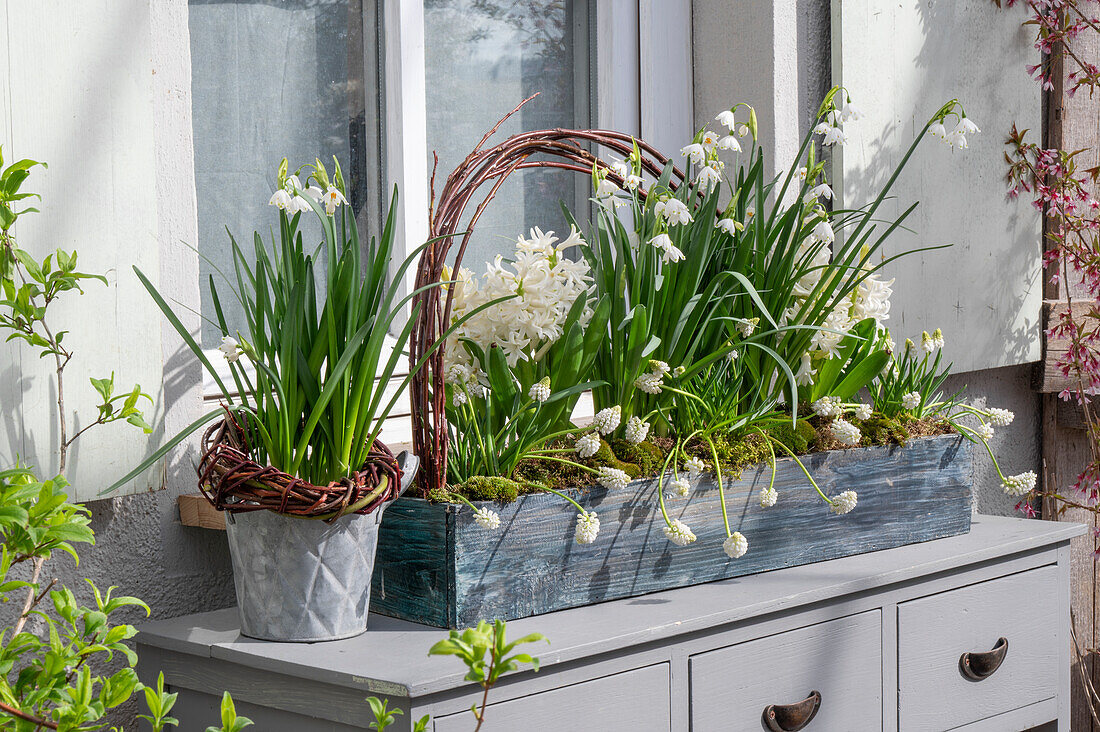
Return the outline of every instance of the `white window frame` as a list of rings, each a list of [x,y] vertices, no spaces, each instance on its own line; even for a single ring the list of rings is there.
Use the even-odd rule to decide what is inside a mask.
[[[578,49],[588,63],[579,66],[595,76],[585,80],[590,98],[578,101],[579,111],[591,113],[595,127],[616,130],[641,137],[672,156],[693,136],[692,31],[691,0],[577,0],[589,29],[590,43]],[[371,48],[370,35],[364,38],[364,54],[380,53],[380,77],[382,169],[380,215],[395,184],[401,192],[396,212],[394,267],[405,257],[407,243],[425,241],[428,234],[429,170],[426,119],[424,0],[380,0],[382,8],[365,1],[364,13],[379,13],[377,20],[365,19],[364,28],[380,27],[381,49]],[[412,439],[408,409],[398,409],[391,417],[380,437],[389,445],[403,444]],[[221,394],[212,378],[205,374],[203,394],[207,400],[216,400]],[[592,415],[591,398],[587,396],[578,404],[577,418]],[[404,292],[410,291],[416,275],[412,266],[400,284]],[[213,364],[225,364],[216,349],[207,352]]]

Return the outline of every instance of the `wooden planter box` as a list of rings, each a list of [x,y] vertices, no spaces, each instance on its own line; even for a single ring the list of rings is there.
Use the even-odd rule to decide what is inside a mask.
[[[720,547],[725,537],[717,486],[712,476],[703,476],[688,497],[665,499],[671,517],[683,520],[699,538],[687,547],[674,546],[663,534],[654,479],[633,481],[625,490],[611,491],[598,486],[572,490],[569,495],[601,518],[601,533],[593,544],[581,546],[574,541],[576,508],[553,494],[531,494],[509,505],[487,504],[501,515],[501,529],[490,532],[475,524],[470,508],[403,497],[388,508],[381,525],[370,608],[379,613],[445,628],[469,627],[481,619],[515,619],[563,609],[968,533],[971,521],[971,444],[954,434],[913,440],[905,447],[874,447],[818,453],[801,458],[823,490],[831,496],[849,488],[858,491],[858,506],[843,517],[831,514],[792,459],[779,459],[775,483],[780,498],[773,508],[760,508],[759,493],[768,486],[771,470],[766,464],[745,471],[739,480],[726,480],[725,492],[731,528],[743,532],[750,544],[746,556],[729,560]]]

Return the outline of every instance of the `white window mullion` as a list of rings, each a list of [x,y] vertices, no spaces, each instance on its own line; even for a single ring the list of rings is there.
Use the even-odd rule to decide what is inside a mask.
[[[693,106],[692,27],[691,0],[639,0],[639,47],[640,69],[641,137],[659,150],[677,160],[680,148],[689,142],[694,133]]]
[[[639,5],[637,0],[601,0],[596,6],[596,115],[594,126],[635,135],[641,135],[641,117],[639,60]]]

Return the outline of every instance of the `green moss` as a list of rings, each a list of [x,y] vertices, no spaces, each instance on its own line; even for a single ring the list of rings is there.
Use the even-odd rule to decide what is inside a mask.
[[[612,452],[620,464],[628,467],[621,467],[633,477],[652,476],[658,473],[664,461],[665,455],[657,446],[649,442],[644,442],[636,444],[620,439],[615,439],[610,445]],[[628,466],[633,466],[637,474],[632,474]],[[620,467],[618,464],[612,467]]]
[[[793,427],[787,420],[766,429],[769,435],[780,442],[793,452],[799,454],[808,452],[810,448],[820,445],[820,438],[816,429],[806,419],[799,419]]]
[[[909,416],[904,414],[901,419],[887,417],[879,413],[874,413],[871,418],[858,424],[863,436],[861,444],[868,446],[893,444],[905,445],[911,435],[909,430],[904,423],[904,418]]]
[[[460,493],[471,501],[495,501],[506,503],[515,501],[523,487],[517,481],[501,477],[473,476],[460,485],[454,487],[453,490]]]

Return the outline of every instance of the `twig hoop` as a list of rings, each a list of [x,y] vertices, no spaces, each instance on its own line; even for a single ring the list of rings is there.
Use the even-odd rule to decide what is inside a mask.
[[[260,465],[251,459],[247,433],[227,409],[225,418],[208,428],[202,439],[202,456],[197,468],[200,489],[208,501],[217,509],[233,513],[268,510],[291,516],[332,521],[346,514],[368,514],[399,495],[402,474],[394,454],[382,443],[376,440],[368,462],[352,475],[324,486],[316,486],[272,467]]]
[[[420,258],[415,288],[440,282],[453,239],[460,239],[453,264],[457,271],[479,218],[505,180],[516,170],[535,168],[555,168],[588,176],[596,166],[606,172],[606,177],[622,187],[626,181],[611,170],[609,164],[588,149],[605,149],[625,158],[633,153],[635,143],[641,155],[641,170],[658,179],[670,160],[650,145],[624,133],[595,129],[549,129],[515,134],[493,147],[483,147],[502,124],[538,94],[525,100],[498,122],[448,177],[437,199],[435,192],[435,170],[432,176],[428,244]],[[444,345],[440,345],[426,360],[424,368],[413,377],[410,390],[414,451],[420,458],[419,485],[421,494],[446,485],[448,428],[445,413]],[[454,290],[448,289],[444,298],[437,286],[420,293],[415,300],[420,309],[410,340],[410,365],[418,363],[450,324]],[[675,191],[685,180],[684,172],[673,166],[669,187]],[[467,230],[459,232],[463,212],[473,202],[477,202]],[[639,186],[638,195],[644,199],[646,192]]]

